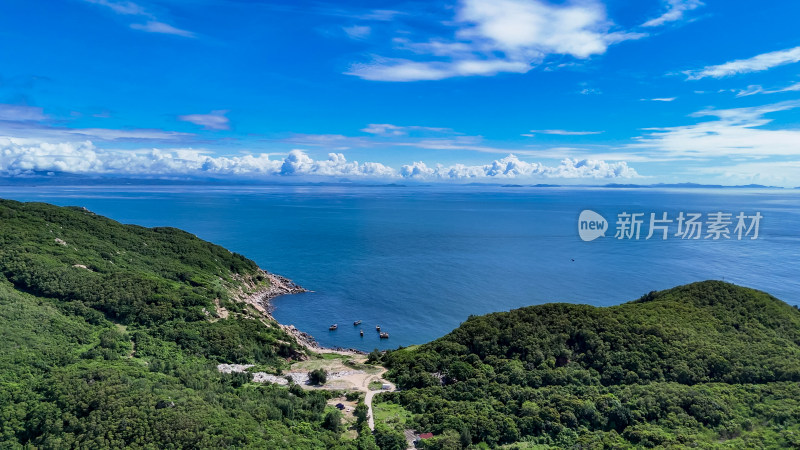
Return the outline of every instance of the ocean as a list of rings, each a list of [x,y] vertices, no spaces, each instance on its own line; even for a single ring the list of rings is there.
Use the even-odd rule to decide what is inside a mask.
[[[12,186],[0,186],[0,198],[81,206],[124,223],[178,227],[253,259],[263,268],[288,277],[314,292],[275,299],[275,319],[313,335],[322,345],[369,350],[421,344],[450,332],[469,316],[549,302],[568,302],[607,306],[636,299],[646,293],[700,280],[717,279],[763,290],[791,304],[800,304],[800,190],[658,189],[468,186],[360,186],[356,185],[190,186],[185,185],[113,186]],[[675,220],[681,212],[706,215],[721,212],[731,215],[730,238],[706,239],[680,239],[675,221],[665,241],[660,231],[647,240],[650,212]],[[607,220],[606,235],[587,243],[578,236],[578,217],[582,210],[593,210]],[[616,223],[622,213],[643,213],[643,228],[639,239],[614,239]],[[760,212],[759,239],[738,239],[734,230],[739,212],[750,217]],[[391,337],[381,340],[374,328],[379,324]],[[336,331],[327,330],[332,323],[339,323]]]

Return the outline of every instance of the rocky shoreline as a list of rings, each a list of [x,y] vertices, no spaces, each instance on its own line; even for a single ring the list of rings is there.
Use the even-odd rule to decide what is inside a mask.
[[[274,306],[270,300],[283,295],[297,294],[311,291],[304,288],[285,277],[260,269],[260,274],[268,279],[270,283],[269,287],[248,295],[241,294],[236,296],[240,300],[253,306],[268,318],[277,322],[271,314],[274,310]],[[299,330],[292,325],[278,324],[283,330],[292,336],[304,347],[312,351],[319,353],[336,353],[358,355],[364,355],[368,353],[356,349],[332,348],[323,347],[315,340],[313,336],[305,332]]]
[[[270,282],[270,286],[267,290],[263,292],[261,301],[267,311],[271,313],[274,309],[271,300],[279,296],[284,295],[303,293],[309,291],[285,277],[264,271],[265,277],[266,275]]]
[[[250,294],[241,289],[237,291],[232,291],[231,294],[234,299],[251,305],[264,315],[273,320],[271,313],[274,309],[271,300],[282,295],[303,293],[309,291],[288,279],[288,278],[259,269],[259,274],[270,282],[267,288],[259,288],[258,283],[254,281],[254,277],[240,277],[237,279],[250,289]]]

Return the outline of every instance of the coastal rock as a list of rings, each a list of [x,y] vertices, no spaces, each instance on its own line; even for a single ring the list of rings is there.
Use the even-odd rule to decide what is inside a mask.
[[[248,368],[253,367],[253,364],[218,364],[217,368],[219,372],[228,374],[233,373],[245,372]]]
[[[252,277],[241,277],[239,280],[252,290],[248,293],[241,290],[231,292],[233,299],[252,305],[257,310],[269,319],[274,319],[271,315],[273,308],[271,300],[279,296],[307,292],[309,291],[285,277],[259,269],[259,275],[265,278],[269,281],[269,286],[259,288],[258,282]]]

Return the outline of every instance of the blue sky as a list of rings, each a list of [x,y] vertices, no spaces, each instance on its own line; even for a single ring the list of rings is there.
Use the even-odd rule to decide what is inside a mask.
[[[687,182],[800,186],[800,2],[719,0],[554,1],[536,0],[460,0],[444,2],[290,2],[227,0],[4,0],[0,10],[0,175],[14,177],[63,172],[107,176],[258,178],[267,180],[334,179],[565,183],[569,184]]]

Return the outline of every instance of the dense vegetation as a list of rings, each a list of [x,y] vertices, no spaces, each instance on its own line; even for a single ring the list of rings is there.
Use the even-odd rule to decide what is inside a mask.
[[[257,315],[248,305],[234,301],[234,296],[267,286],[267,281],[252,261],[176,229],[126,226],[79,208],[61,208],[44,204],[0,201],[0,448],[122,448],[367,448],[375,442],[368,432],[360,441],[344,439],[325,405],[331,393],[250,383],[248,374],[221,374],[215,369],[218,362],[252,363],[277,372],[302,349],[273,322]],[[215,298],[231,313],[228,319],[218,319]]]
[[[382,358],[402,391],[383,396],[383,401],[399,404],[411,418],[395,426],[433,432],[437,437],[425,441],[425,448],[460,448],[477,444],[493,446],[523,441],[529,445],[589,448],[640,446],[686,446],[738,448],[749,447],[785,448],[800,445],[800,312],[765,293],[720,282],[702,282],[650,294],[634,302],[607,308],[568,304],[547,304],[471,318],[447,336],[422,346],[392,351]]]

